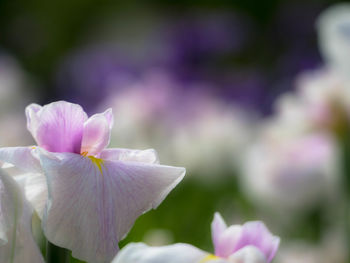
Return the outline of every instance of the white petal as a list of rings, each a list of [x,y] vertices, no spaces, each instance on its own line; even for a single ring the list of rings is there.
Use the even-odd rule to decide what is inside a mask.
[[[146,245],[142,243],[131,243],[121,250],[112,262],[113,263],[193,263],[210,262],[204,260],[209,254],[193,246],[186,244],[180,244],[182,243],[167,246],[157,247],[151,247]]]
[[[128,161],[139,162],[148,163],[159,164],[159,159],[157,153],[154,149],[141,150],[137,150],[119,148],[115,148],[111,149],[107,149],[101,152],[100,158],[105,159],[113,161]]]
[[[21,181],[21,183],[23,186],[26,198],[31,204],[34,208],[41,220],[43,215],[48,196],[46,178],[44,174],[40,173],[25,173],[27,174],[22,174],[14,177],[17,181]]]
[[[32,262],[39,263],[44,262],[41,254],[33,238],[31,230],[31,221],[32,209],[25,199],[19,187],[12,177],[5,174],[0,174],[0,261],[5,263],[9,262],[14,263]]]
[[[229,261],[233,263],[267,263],[267,261],[264,255],[260,250],[253,246],[247,246],[239,250],[229,258]]]
[[[135,162],[127,162],[106,160],[102,162],[92,157],[84,157],[80,155],[68,153],[62,154],[52,154],[42,150],[40,154],[41,163],[47,179],[49,196],[48,206],[43,218],[43,228],[48,239],[54,244],[72,250],[74,257],[86,261],[95,263],[102,262],[110,262],[118,250],[118,243],[127,233],[138,216],[152,208],[156,208],[166,196],[182,179],[186,169],[174,167]]]
[[[6,162],[15,166],[19,169],[26,172],[42,172],[41,168],[40,163],[38,159],[35,155],[34,146],[30,146],[26,147],[8,147],[0,148],[0,160],[5,163],[2,167],[4,168],[7,166]]]

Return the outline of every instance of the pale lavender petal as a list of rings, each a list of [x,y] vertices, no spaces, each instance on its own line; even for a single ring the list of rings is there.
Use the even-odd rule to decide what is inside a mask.
[[[107,120],[107,121],[109,125],[109,126],[111,130],[114,124],[114,118],[112,108],[107,109],[104,113],[103,111],[102,115],[104,115]]]
[[[91,155],[95,156],[99,154],[102,150],[108,146],[110,139],[110,135],[113,122],[113,117],[111,108],[103,113],[94,115],[89,118],[84,124],[83,136],[81,149],[81,153],[84,153],[84,155]]]
[[[217,250],[221,250],[219,248],[219,243],[220,237],[227,228],[227,226],[225,222],[219,213],[215,213],[213,222],[212,222],[211,226],[212,238],[216,254],[221,253]]]
[[[82,140],[84,123],[87,119],[87,115],[79,105],[70,103],[63,101],[58,101],[44,106],[40,108],[34,104],[29,105],[26,110],[27,120],[27,125],[29,130],[40,147],[52,152],[67,152],[80,153],[80,151]]]
[[[32,209],[25,199],[21,190],[13,178],[0,172],[0,262],[22,263],[27,262],[44,263],[43,258],[33,238],[31,228]]]
[[[159,160],[157,152],[153,149],[139,150],[126,149],[120,148],[113,148],[111,149],[107,149],[101,152],[100,157],[103,159],[105,159],[113,161],[126,161],[141,162],[148,163],[159,164]]]
[[[233,253],[242,232],[242,227],[238,225],[235,225],[228,227],[219,213],[215,213],[214,219],[212,223],[212,237],[215,250],[215,255],[220,257],[227,258]]]
[[[37,114],[42,108],[43,107],[37,104],[33,103],[33,104],[28,105],[25,110],[25,112],[27,120],[27,128],[31,133],[34,137],[34,133],[35,135],[37,130],[39,120]]]
[[[231,256],[229,258],[229,262],[236,263],[267,263],[265,256],[260,250],[253,246],[247,246],[239,250]]]
[[[238,242],[235,247],[235,251],[250,245],[258,248],[265,256],[268,263],[272,260],[276,253],[279,245],[280,239],[277,237],[272,235],[263,223],[259,221],[249,222],[245,223],[242,227],[242,233]]]
[[[152,208],[156,208],[166,196],[181,180],[185,173],[185,169],[181,168],[136,162],[128,162],[104,160],[70,153],[58,154],[49,153],[41,149],[39,153],[44,172],[47,178],[49,197],[47,208],[43,218],[43,227],[47,238],[54,244],[72,250],[73,256],[85,261],[97,263],[102,262],[110,262],[118,251],[118,243],[127,233],[138,216]]]
[[[25,172],[34,172],[34,173],[38,172],[40,173],[42,171],[39,159],[35,156],[35,147],[33,146],[30,146],[26,147],[8,147],[0,148],[0,161],[1,161],[5,163],[2,167],[6,167],[6,163],[9,163],[13,165],[19,169]]]
[[[114,259],[111,263],[202,263],[206,263],[210,261],[205,261],[205,258],[210,254],[190,245],[178,243],[178,244],[171,245],[159,247],[150,247],[145,244],[141,243],[131,243],[122,249]]]
[[[46,179],[45,175],[41,173],[27,173],[19,175],[13,177],[18,182],[23,186],[26,198],[31,204],[37,213],[40,219],[42,219],[48,196]]]

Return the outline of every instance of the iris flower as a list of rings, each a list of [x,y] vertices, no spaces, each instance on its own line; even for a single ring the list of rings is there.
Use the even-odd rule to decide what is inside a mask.
[[[111,263],[161,263],[165,262],[170,263],[237,263],[269,263],[274,257],[278,248],[280,241],[278,237],[272,235],[263,223],[258,221],[248,222],[243,225],[233,225],[228,227],[218,212],[216,213],[212,224],[212,237],[215,249],[215,255],[208,253],[188,244],[182,244],[180,243],[172,245],[160,247],[150,247],[142,243],[132,243],[123,248]]]
[[[26,200],[19,186],[12,177],[4,173],[0,173],[0,262],[9,263],[18,263],[29,262],[42,263],[44,262],[40,252],[33,238],[31,227],[32,211],[31,205]]]
[[[38,146],[0,148],[0,160],[12,164],[25,172],[29,172],[26,192],[42,219],[42,225],[45,235],[50,242],[58,246],[71,250],[74,257],[89,262],[110,262],[118,251],[118,242],[127,234],[137,217],[149,210],[158,206],[166,196],[182,179],[185,173],[185,168],[160,165],[156,152],[152,150],[135,150],[115,148],[107,149],[113,124],[113,115],[110,109],[102,113],[93,115],[89,118],[79,105],[61,101],[42,106],[33,103],[26,108],[27,126]]]

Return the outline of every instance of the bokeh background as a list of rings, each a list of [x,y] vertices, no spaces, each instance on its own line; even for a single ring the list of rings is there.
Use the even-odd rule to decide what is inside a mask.
[[[346,252],[343,212],[346,205],[341,188],[341,150],[336,141],[344,136],[342,108],[326,123],[328,131],[310,128],[311,119],[300,121],[305,112],[296,114],[295,97],[300,86],[334,85],[327,74],[321,74],[327,63],[320,50],[316,26],[317,17],[326,9],[340,1],[318,0],[305,1],[291,0],[257,1],[251,0],[221,1],[112,1],[78,0],[72,1],[0,0],[0,146],[11,146],[34,143],[25,127],[24,107],[31,102],[43,104],[58,100],[66,100],[81,104],[89,114],[113,107],[115,124],[110,146],[137,149],[156,148],[162,163],[187,167],[187,176],[157,209],[140,217],[121,246],[129,242],[142,241],[152,245],[162,245],[177,242],[189,243],[212,252],[210,225],[215,211],[219,211],[229,224],[240,224],[248,220],[263,220],[272,232],[282,238],[281,248],[275,262],[336,262],[345,262]]]

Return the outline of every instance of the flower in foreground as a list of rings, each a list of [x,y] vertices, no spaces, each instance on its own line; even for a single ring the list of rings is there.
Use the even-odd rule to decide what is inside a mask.
[[[33,262],[38,263],[44,262],[40,252],[33,238],[31,226],[32,210],[30,205],[26,200],[19,186],[11,176],[1,172],[0,175],[0,262],[11,263]]]
[[[89,262],[110,262],[118,251],[118,243],[127,233],[138,216],[152,208],[156,208],[166,196],[181,180],[186,172],[184,168],[160,165],[155,150],[105,149],[109,142],[110,134],[113,123],[113,116],[111,110],[88,117],[79,105],[61,101],[42,106],[33,103],[26,108],[27,122],[27,127],[39,146],[0,148],[0,160],[10,163],[27,172],[32,173],[35,179],[28,178],[28,186],[37,187],[42,193],[33,194],[33,191],[25,191],[36,197],[31,200],[36,208],[43,208],[37,203],[43,203],[40,197],[45,198],[45,187],[41,187],[45,180],[38,180],[38,174],[42,173],[46,176],[48,197],[45,208],[38,212],[42,219],[42,224],[44,232],[49,241],[58,246],[70,249],[74,257]],[[37,186],[31,181],[37,180]]]
[[[208,253],[188,244],[184,244],[180,243],[172,245],[160,247],[150,247],[142,243],[132,243],[123,248],[111,263],[160,263],[164,262],[171,263],[207,263],[211,262],[220,263],[269,263],[274,257],[278,248],[280,240],[278,237],[272,235],[263,223],[258,221],[248,222],[243,225],[233,225],[228,227],[220,215],[217,212],[212,223],[212,237],[215,249],[215,255]]]

